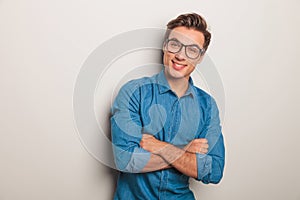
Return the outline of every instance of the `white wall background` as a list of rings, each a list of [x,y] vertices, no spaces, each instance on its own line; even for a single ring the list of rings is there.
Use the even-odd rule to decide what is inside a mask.
[[[83,147],[78,136],[73,119],[72,101],[73,89],[78,74],[83,63],[94,49],[103,42],[115,35],[138,28],[153,27],[164,28],[166,23],[179,14],[193,11],[201,13],[205,16],[211,27],[213,38],[208,54],[213,60],[222,78],[226,97],[225,117],[223,127],[227,150],[227,160],[224,178],[220,185],[207,185],[192,183],[197,199],[206,200],[228,199],[235,200],[271,199],[276,200],[300,200],[300,147],[299,143],[300,123],[300,107],[298,103],[300,99],[299,80],[300,68],[299,50],[300,42],[300,28],[299,1],[295,0],[251,0],[206,1],[200,0],[181,1],[177,0],[155,1],[112,1],[55,0],[49,1],[27,0],[0,0],[0,87],[1,91],[0,120],[0,200],[54,200],[111,199],[115,182],[115,173],[92,157]]]

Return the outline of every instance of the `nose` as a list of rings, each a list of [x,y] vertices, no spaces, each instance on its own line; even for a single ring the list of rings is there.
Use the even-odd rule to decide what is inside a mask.
[[[181,48],[181,50],[179,52],[175,53],[175,58],[179,60],[184,60],[185,58],[185,47]]]

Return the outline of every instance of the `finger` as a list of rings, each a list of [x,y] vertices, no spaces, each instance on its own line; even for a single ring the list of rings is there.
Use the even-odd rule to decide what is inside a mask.
[[[203,154],[207,154],[208,153],[208,149],[204,149],[202,152]]]
[[[208,140],[204,138],[201,138],[200,141],[202,143],[208,143]]]
[[[145,138],[149,138],[153,137],[153,135],[147,134],[143,134],[143,136],[141,137]]]
[[[194,142],[199,143],[208,143],[208,140],[204,138],[201,138],[193,140]]]
[[[207,148],[200,148],[200,153],[205,154],[209,151],[208,150]]]

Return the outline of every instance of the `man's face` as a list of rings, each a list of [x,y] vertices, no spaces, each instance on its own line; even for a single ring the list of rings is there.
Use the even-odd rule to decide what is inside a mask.
[[[167,79],[180,79],[184,78],[189,79],[190,75],[194,70],[196,65],[202,61],[203,55],[199,55],[196,59],[189,58],[186,54],[187,47],[182,46],[181,50],[176,53],[169,52],[167,47],[167,43],[165,41],[163,48],[164,53],[163,60],[165,68],[165,72]],[[203,34],[199,31],[193,29],[189,29],[181,26],[182,27],[177,27],[172,30],[169,36],[169,40],[176,40],[184,45],[192,45],[192,47],[203,49],[203,45],[205,40]],[[189,49],[191,53],[193,53],[193,49]]]

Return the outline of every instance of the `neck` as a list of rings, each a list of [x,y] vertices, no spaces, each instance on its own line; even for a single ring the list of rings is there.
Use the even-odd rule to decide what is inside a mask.
[[[172,89],[172,90],[179,98],[183,96],[186,92],[188,88],[189,84],[189,77],[179,78],[178,79],[174,78],[166,77],[171,89]]]

